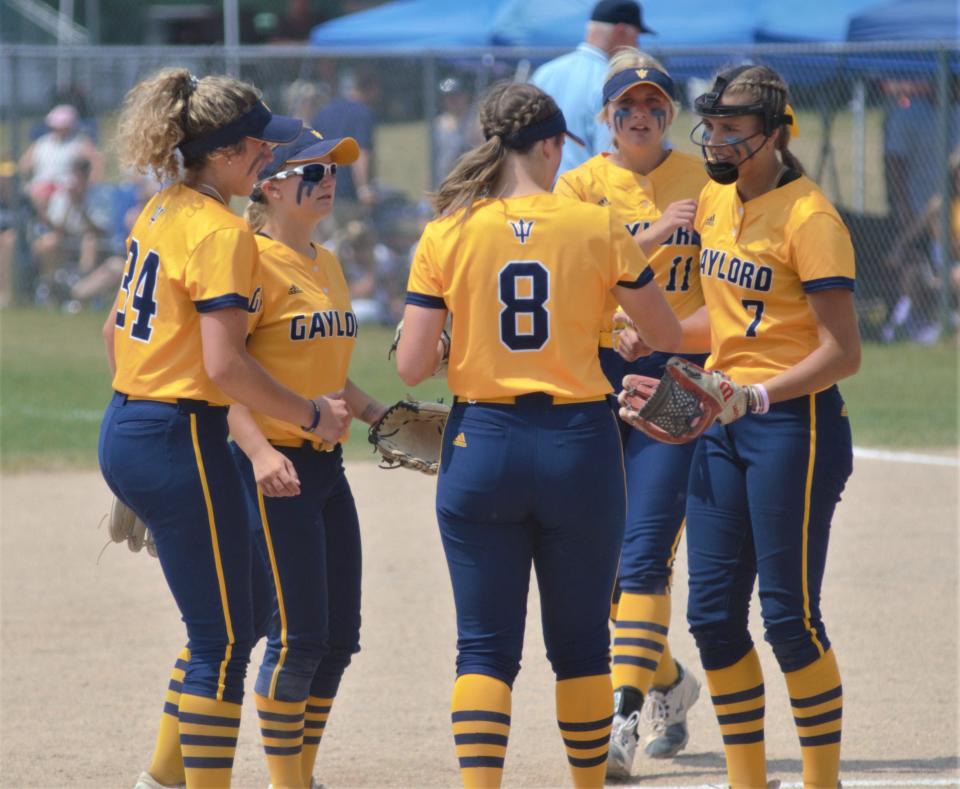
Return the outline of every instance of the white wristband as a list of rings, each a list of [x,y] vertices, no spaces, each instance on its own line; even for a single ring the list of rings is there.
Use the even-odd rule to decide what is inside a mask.
[[[755,384],[753,387],[757,395],[758,402],[755,404],[754,413],[761,414],[765,414],[769,411],[770,403],[768,392],[763,384]]]

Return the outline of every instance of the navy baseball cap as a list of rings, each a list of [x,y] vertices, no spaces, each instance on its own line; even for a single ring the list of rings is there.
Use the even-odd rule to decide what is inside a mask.
[[[351,137],[325,139],[321,133],[312,128],[304,126],[299,135],[291,142],[277,147],[273,152],[273,160],[258,173],[258,180],[262,181],[270,178],[285,169],[317,161],[328,156],[338,165],[349,165],[356,161],[359,156],[359,146],[355,139]]]
[[[651,85],[659,89],[669,101],[677,101],[675,84],[669,75],[657,69],[648,67],[640,68],[631,68],[618,72],[605,82],[602,95],[604,105],[619,98],[630,89],[638,85],[645,84]]]
[[[642,9],[639,3],[629,0],[601,0],[594,7],[590,17],[591,21],[595,21],[616,24],[620,23],[631,25],[643,33],[654,34],[655,32],[644,25],[642,19]]]
[[[185,157],[201,155],[239,142],[247,137],[270,143],[287,143],[295,139],[303,127],[303,123],[299,119],[273,114],[264,102],[258,101],[248,110],[232,121],[207,133],[180,143],[178,148]]]

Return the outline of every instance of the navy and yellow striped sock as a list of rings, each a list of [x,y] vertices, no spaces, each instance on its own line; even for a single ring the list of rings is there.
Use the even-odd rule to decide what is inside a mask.
[[[636,689],[645,696],[650,688],[666,645],[671,608],[671,599],[669,595],[651,595],[622,592],[618,606],[613,645],[613,688],[628,686]]]
[[[767,789],[764,732],[765,692],[762,673],[756,650],[752,649],[737,663],[722,669],[706,671],[706,678],[723,739],[727,765],[728,780],[733,789]]]
[[[180,746],[182,751],[186,782],[191,789],[225,789],[230,786],[231,775],[241,717],[241,705],[183,693],[180,698],[179,717]]]
[[[309,787],[318,752],[327,721],[334,701],[334,697],[326,698],[311,696],[306,701],[305,722],[305,729],[303,739],[303,748],[300,761],[303,785]]]
[[[304,734],[304,715],[306,700],[295,702],[278,701],[255,693],[255,699],[259,720],[261,737],[272,785],[276,789],[299,789],[303,786],[301,770],[301,753]]]
[[[507,684],[496,678],[479,674],[466,674],[458,677],[455,683],[451,703],[451,721],[462,783],[466,789],[484,789],[500,787],[510,728],[511,702],[511,690]]]
[[[806,789],[834,789],[838,786],[842,723],[842,688],[840,675],[834,652],[830,649],[813,663],[799,670],[785,673],[785,677],[801,747],[803,770],[803,784]]]
[[[612,687],[609,674],[603,674],[556,681],[556,704],[558,724],[562,735],[575,787],[603,787],[604,781],[613,713]]]
[[[148,771],[153,778],[160,783],[167,786],[179,785],[185,783],[185,776],[179,738],[179,707],[183,680],[190,654],[189,649],[183,648],[177,658],[169,682],[154,752]]]
[[[665,640],[663,644],[663,651],[657,669],[652,678],[651,682],[652,688],[663,689],[667,689],[674,685],[679,678],[679,670],[670,650],[668,642]]]

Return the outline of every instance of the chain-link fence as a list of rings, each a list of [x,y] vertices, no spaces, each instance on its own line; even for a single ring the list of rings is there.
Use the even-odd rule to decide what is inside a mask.
[[[231,72],[258,85],[273,108],[311,120],[338,95],[350,93],[372,106],[377,120],[372,143],[375,197],[344,206],[330,232],[349,266],[373,268],[376,278],[397,280],[374,288],[386,313],[402,284],[408,253],[429,210],[423,200],[463,150],[477,142],[476,99],[493,80],[526,79],[536,66],[561,52],[535,49],[433,51],[398,55],[375,50],[332,56],[308,47],[158,48],[6,46],[0,53],[0,156],[7,161],[0,173],[0,225],[5,235],[0,254],[11,255],[20,300],[46,296],[38,291],[33,220],[18,207],[15,163],[45,131],[44,117],[54,104],[71,103],[79,109],[82,124],[104,155],[102,201],[132,189],[116,164],[111,143],[119,106],[127,89],[161,66],[182,65],[199,74]],[[931,341],[956,328],[957,292],[960,288],[960,154],[960,57],[954,41],[911,45],[760,45],[752,47],[651,50],[685,88],[684,109],[671,128],[670,141],[677,149],[695,151],[687,136],[695,122],[689,107],[719,67],[749,61],[771,65],[787,78],[801,133],[790,146],[841,211],[853,235],[858,258],[858,302],[864,335],[874,339]],[[123,238],[121,215],[114,205],[111,216],[114,245]]]

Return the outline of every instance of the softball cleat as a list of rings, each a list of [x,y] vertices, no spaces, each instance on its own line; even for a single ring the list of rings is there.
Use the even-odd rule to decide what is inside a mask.
[[[635,711],[626,716],[619,714],[615,715],[612,726],[607,765],[607,776],[614,778],[629,778],[639,741],[638,728],[640,720],[640,711]]]
[[[650,688],[644,707],[644,716],[652,730],[645,740],[644,752],[651,758],[660,759],[673,758],[688,744],[689,736],[686,719],[687,712],[698,699],[700,691],[700,683],[677,661],[678,679],[669,688],[663,689]]]

